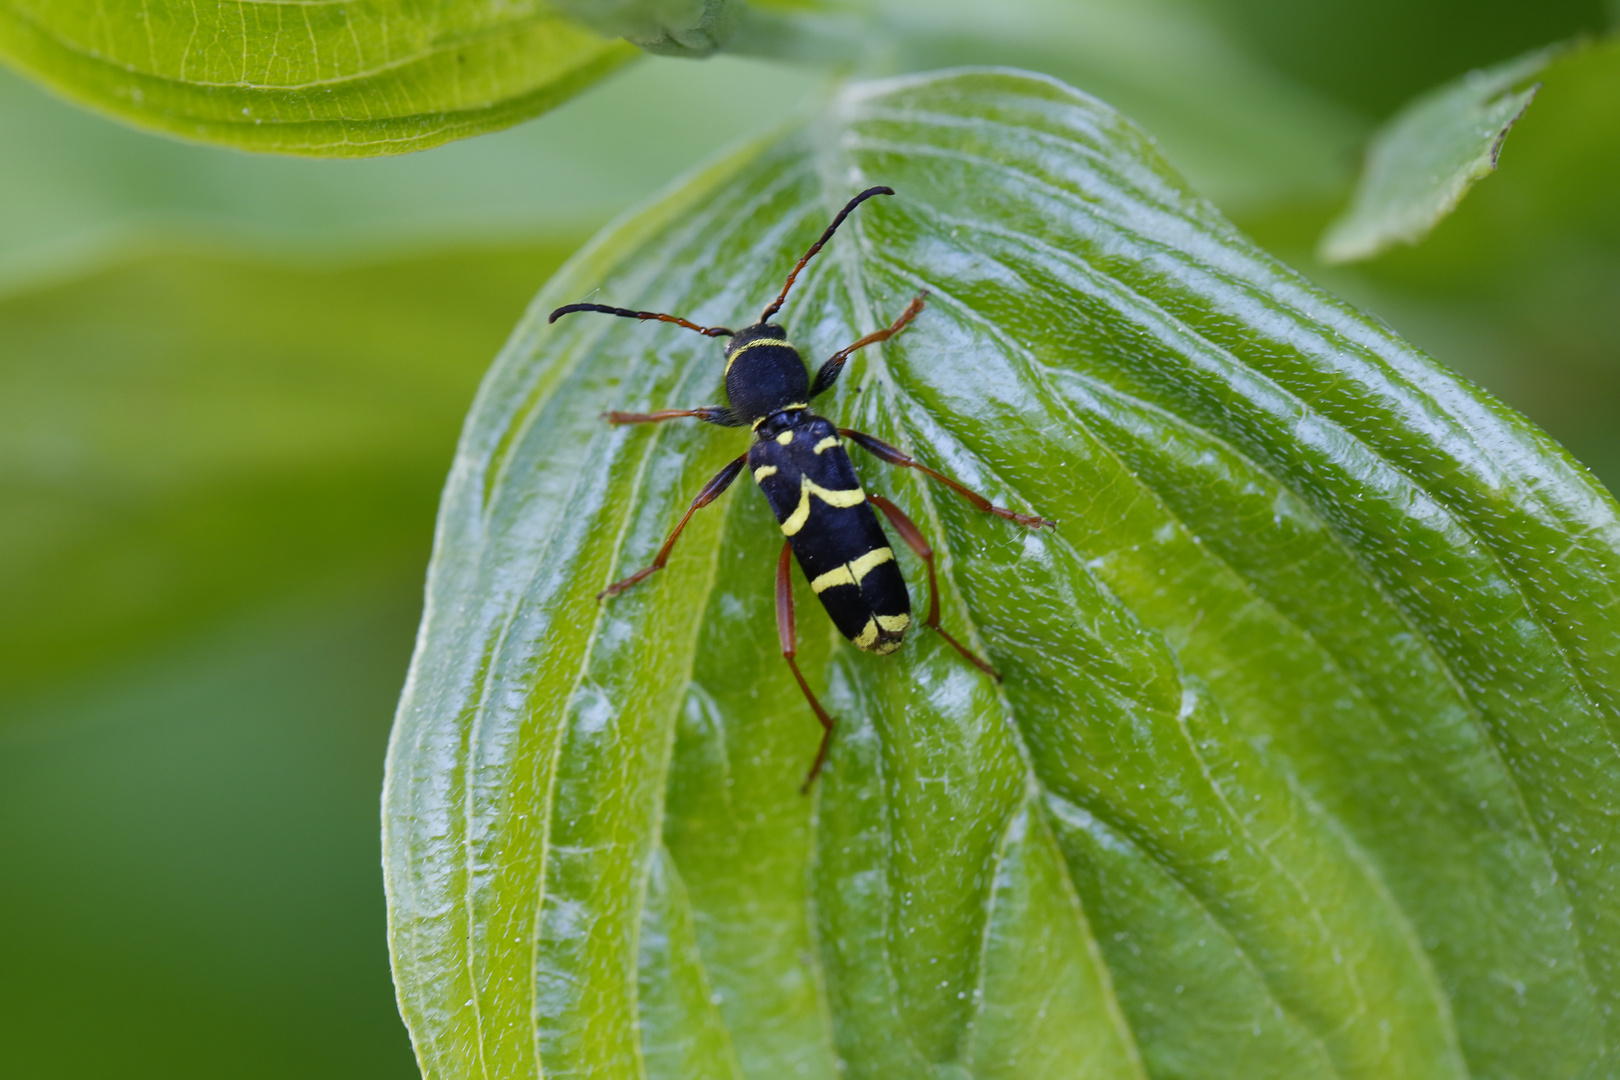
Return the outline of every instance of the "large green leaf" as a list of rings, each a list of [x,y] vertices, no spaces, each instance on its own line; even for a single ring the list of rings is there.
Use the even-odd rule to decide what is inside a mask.
[[[1180,184],[1139,131],[1099,102],[1042,77],[982,69],[849,88],[813,126],[743,150],[599,240],[544,291],[479,393],[443,502],[424,625],[392,742],[385,802],[385,853],[396,982],[428,1076],[731,1076],[1580,1077],[1607,1071],[1615,1043],[1620,918],[1610,834],[1620,806],[1620,535],[1614,502],[1539,431],[1260,252]],[[581,315],[548,327],[545,310],[587,296],[720,322],[746,321],[850,192],[879,182],[900,193],[864,206],[798,286],[785,323],[814,358],[887,321],[919,287],[933,299],[910,331],[854,363],[824,411],[894,441],[1005,502],[1061,520],[1057,533],[1021,531],[864,458],[868,485],[901,503],[941,551],[946,627],[987,653],[1006,679],[993,684],[926,633],[887,659],[839,643],[801,585],[801,657],[840,723],[828,770],[808,800],[795,793],[817,730],[776,651],[769,581],[780,538],[760,497],[742,489],[697,516],[665,572],[605,606],[594,592],[648,559],[687,499],[747,438],[715,427],[607,428],[601,410],[712,402],[721,375],[715,343],[673,328]]]
[[[1546,66],[1556,50],[1543,49],[1487,70],[1473,72],[1418,99],[1394,117],[1371,143],[1363,172],[1350,205],[1321,238],[1321,257],[1330,263],[1367,259],[1397,243],[1416,243],[1454,209],[1475,182],[1495,171],[1506,135],[1532,102],[1538,87],[1528,82]]]
[[[360,0],[350,3],[269,3],[241,0],[206,5],[170,0],[108,5],[95,0],[3,0],[0,4],[0,57],[68,97],[136,124],[191,139],[258,151],[344,157],[403,153],[515,123],[549,109],[637,54],[630,44],[599,36],[536,0],[496,3]]]

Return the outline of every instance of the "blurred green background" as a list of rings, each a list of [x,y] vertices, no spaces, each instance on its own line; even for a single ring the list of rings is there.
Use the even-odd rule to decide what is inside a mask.
[[[410,1077],[415,1071],[388,978],[376,836],[383,747],[414,634],[437,494],[477,380],[539,285],[594,230],[704,157],[816,100],[829,73],[726,57],[705,62],[646,59],[548,116],[510,131],[399,159],[335,162],[260,158],[152,137],[81,112],[0,71],[0,822],[0,1074],[9,1077]],[[1557,68],[1509,141],[1501,166],[1423,246],[1333,271],[1311,261],[1315,237],[1346,199],[1365,134],[1409,97],[1462,72],[1554,40],[1606,31],[1610,12],[1602,2],[1178,0],[1018,0],[1005,6],[897,1],[884,9],[897,43],[879,60],[889,71],[972,61],[1044,69],[1106,98],[1143,122],[1189,179],[1263,243],[1532,416],[1614,487],[1620,466],[1620,64],[1606,45]]]

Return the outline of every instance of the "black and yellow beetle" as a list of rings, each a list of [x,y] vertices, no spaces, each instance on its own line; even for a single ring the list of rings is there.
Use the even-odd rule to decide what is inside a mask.
[[[756,323],[741,330],[700,326],[677,316],[590,304],[564,305],[551,313],[550,321],[573,312],[587,311],[673,323],[712,337],[727,336],[725,382],[728,405],[639,413],[609,412],[606,418],[613,424],[648,423],[688,417],[727,427],[750,426],[755,436],[748,452],[726,465],[698,494],[649,566],[601,591],[598,601],[623,592],[662,568],[691,515],[721,495],[747,466],[769,502],[786,538],[777,566],[776,595],[778,629],[783,655],[825,732],[803,787],[807,791],[825,762],[835,722],[816,699],[796,663],[796,632],[788,553],[796,556],[808,582],[841,633],[859,648],[884,656],[898,648],[912,622],[910,598],[887,538],[871,507],[880,510],[927,567],[930,600],[923,625],[940,633],[961,655],[994,678],[995,670],[941,629],[932,549],[912,521],[887,499],[865,493],[844,447],[843,438],[892,464],[916,469],[962,495],[978,509],[1027,527],[1052,526],[1054,522],[992,505],[989,500],[870,435],[835,425],[808,410],[810,401],[834,385],[848,357],[860,348],[892,338],[923,311],[928,293],[920,293],[890,326],[865,336],[827,359],[811,381],[801,355],[787,340],[784,328],[769,321],[781,308],[798,275],[860,203],[876,195],[895,194],[881,185],[856,194],[794,267],[782,289]]]

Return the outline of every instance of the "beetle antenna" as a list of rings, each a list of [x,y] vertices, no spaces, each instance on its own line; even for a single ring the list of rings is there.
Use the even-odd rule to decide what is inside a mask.
[[[721,327],[703,327],[682,318],[666,314],[642,311],[636,311],[589,303],[581,303],[560,307],[552,312],[548,319],[548,323],[553,323],[561,316],[577,312],[599,312],[624,317],[669,322],[711,337],[724,336],[734,336],[734,330]]]
[[[886,186],[876,186],[863,191],[850,200],[829,225],[820,238],[797,263],[789,275],[780,293],[773,303],[765,309],[758,322],[764,323],[779,311],[800,272],[830,239],[849,214],[864,201],[877,195],[894,195],[893,189]]]

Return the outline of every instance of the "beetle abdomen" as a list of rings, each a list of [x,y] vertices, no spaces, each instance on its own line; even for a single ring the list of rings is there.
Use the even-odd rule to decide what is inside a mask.
[[[749,454],[749,464],[816,595],[842,634],[860,648],[883,655],[898,648],[911,621],[909,596],[891,545],[868,501],[834,427],[825,419],[803,412],[783,414],[779,423],[766,422]]]

